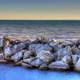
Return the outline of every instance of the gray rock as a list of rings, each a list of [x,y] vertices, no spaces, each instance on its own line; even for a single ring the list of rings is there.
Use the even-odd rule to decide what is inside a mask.
[[[23,58],[24,59],[31,57],[33,54],[31,51],[27,51],[27,49],[24,53]]]
[[[75,65],[80,57],[79,55],[72,55],[72,61],[74,65]]]
[[[40,65],[39,69],[44,70],[48,69],[48,65],[45,63],[44,63]]]
[[[65,63],[62,61],[55,61],[57,62],[51,62],[53,63],[49,64],[49,67],[48,65],[49,69],[56,70],[68,70],[69,69],[69,65]]]
[[[75,65],[74,66],[74,70],[79,71],[80,73],[80,57],[79,59]]]
[[[21,50],[23,51],[18,52],[12,56],[11,55],[11,60],[14,60],[12,61],[17,62],[23,58],[23,52],[25,51]]]
[[[71,49],[73,54],[75,55],[76,53],[76,55],[80,55],[80,49],[79,49],[75,46],[74,45]]]
[[[32,44],[29,46],[29,50],[35,53],[36,53],[37,56],[38,52],[41,52],[39,51],[44,50],[51,51],[53,49],[47,44]]]
[[[43,61],[37,58],[31,62],[31,65],[37,67],[39,67],[43,62]]]
[[[4,45],[4,41],[3,43],[4,39],[3,36],[0,36],[0,47],[3,47]]]
[[[12,54],[11,47],[5,47],[4,50],[4,55],[5,59],[10,59],[10,57]]]
[[[72,55],[72,52],[70,46],[66,46],[65,48],[62,48],[58,50],[56,54],[57,54],[58,58],[57,56],[57,60],[61,60],[63,57],[67,55],[70,56]]]
[[[54,52],[61,48],[61,45],[59,45],[59,42],[50,41],[49,44],[49,46],[53,48],[54,50]]]
[[[52,61],[53,59],[54,61],[54,55],[49,51],[41,50],[43,51],[40,51],[37,55],[37,57],[43,61],[43,62],[48,63]]]
[[[35,60],[35,57],[30,57],[32,58],[24,59],[23,58],[23,63],[30,64],[31,64],[32,61]]]
[[[63,41],[61,45],[64,46],[73,46],[74,44],[74,42],[69,40],[64,40],[66,41]]]
[[[6,60],[4,60],[4,56],[3,53],[0,53],[0,63],[6,63]]]
[[[13,54],[18,52],[22,50],[28,46],[29,46],[29,42],[27,41],[23,41],[25,42],[22,42],[18,44],[13,45],[11,48],[11,50]]]
[[[62,61],[67,64],[73,63],[72,62],[71,56],[66,55],[66,57],[65,55],[62,59]]]

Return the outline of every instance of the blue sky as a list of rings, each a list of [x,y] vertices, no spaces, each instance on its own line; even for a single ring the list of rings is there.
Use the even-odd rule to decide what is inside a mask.
[[[80,17],[80,0],[0,0],[0,19],[14,19],[12,18],[17,19],[29,19],[30,16],[30,19],[35,19],[33,18],[38,19],[38,18],[41,19],[59,19],[57,18],[62,19],[69,19],[67,18],[72,19],[70,18],[75,19],[79,19]]]

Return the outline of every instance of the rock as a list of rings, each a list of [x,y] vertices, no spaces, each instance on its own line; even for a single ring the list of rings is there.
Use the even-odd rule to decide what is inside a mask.
[[[43,62],[43,61],[37,58],[31,62],[31,65],[35,67],[39,67]]]
[[[72,52],[70,47],[68,46],[64,47],[66,48],[62,48],[58,50],[56,54],[57,54],[58,58],[57,56],[57,60],[61,60],[64,56],[69,55],[67,56],[71,56]]]
[[[73,63],[72,62],[71,56],[66,55],[66,57],[65,55],[62,59],[62,61],[67,64]]]
[[[23,51],[18,52],[12,56],[11,55],[11,60],[14,60],[12,61],[17,62],[23,58],[23,52],[25,51],[21,50]]]
[[[10,59],[10,56],[13,55],[11,49],[11,47],[5,47],[4,50],[4,55],[5,59]]]
[[[76,53],[76,55],[80,55],[80,49],[79,49],[75,46],[74,45],[71,49],[73,54],[75,55]]]
[[[74,69],[75,71],[79,71],[80,73],[80,57],[79,59],[75,65],[74,64]]]
[[[29,50],[35,53],[36,53],[37,56],[37,53],[41,51],[42,50],[51,51],[53,49],[47,44],[32,44],[29,46]]]
[[[25,42],[22,42],[18,44],[16,44],[13,46],[12,46],[11,50],[12,48],[12,52],[13,54],[18,52],[29,46],[29,42],[27,41],[23,41]]]
[[[80,39],[78,39],[75,43],[77,47],[80,45]]]
[[[48,65],[49,69],[56,70],[68,70],[69,69],[69,65],[65,63],[62,61],[55,61],[57,62],[51,62],[53,63],[49,64],[49,67]]]
[[[64,40],[66,41],[63,41],[61,45],[63,46],[61,47],[69,46],[73,46],[74,44],[74,42],[69,40]]]
[[[44,63],[40,65],[39,69],[44,70],[48,69],[48,65],[45,63]]]
[[[37,37],[35,41],[37,43],[43,43],[44,44],[48,42],[50,40],[46,37],[42,36],[38,37]]]
[[[33,54],[31,51],[27,51],[27,49],[24,53],[23,58],[24,59],[31,57]]]
[[[80,56],[76,55],[72,55],[72,62],[74,66],[76,64],[80,57]]]
[[[49,44],[49,46],[53,48],[54,52],[61,48],[61,45],[60,47],[59,42],[50,41]]]
[[[22,62],[22,60],[19,61],[13,64],[16,66],[21,66]]]
[[[30,57],[32,58],[24,59],[23,58],[23,63],[30,64],[31,64],[32,61],[35,60],[35,57]]]
[[[22,62],[21,64],[23,67],[32,68],[32,65]]]
[[[6,60],[4,60],[4,56],[3,53],[0,53],[0,63],[6,63]]]
[[[3,36],[0,36],[0,47],[3,47],[4,45],[4,40]]]
[[[52,61],[53,59],[54,61],[54,55],[49,51],[48,51],[43,50],[39,52],[36,57],[42,60],[43,62],[48,63]]]

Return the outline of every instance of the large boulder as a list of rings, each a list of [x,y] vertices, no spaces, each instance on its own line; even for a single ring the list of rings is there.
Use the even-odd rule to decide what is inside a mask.
[[[50,51],[41,50],[37,55],[36,57],[40,59],[44,62],[48,64],[49,63],[54,60],[55,57],[54,56]]]
[[[31,57],[33,54],[33,52],[26,50],[23,55],[23,59],[25,59]]]
[[[48,69],[48,65],[45,63],[44,63],[40,65],[39,69],[44,70]]]
[[[36,55],[42,50],[51,51],[53,49],[47,44],[32,44],[29,46],[29,50],[35,53],[36,53]]]
[[[77,48],[79,47],[74,46],[71,48],[73,55],[80,55],[80,49]]]
[[[6,59],[10,59],[10,56],[13,55],[12,50],[11,52],[11,47],[9,46],[10,47],[5,47],[4,50],[4,58]]]
[[[23,58],[24,50],[21,51],[16,53],[12,56],[11,55],[11,60],[14,60],[12,61],[17,62]]]
[[[75,54],[76,55],[72,55],[72,61],[73,65],[75,65],[79,59],[80,57],[79,55]]]
[[[22,62],[27,64],[31,64],[32,61],[35,60],[35,57],[31,57],[27,59],[23,59],[23,61]]]
[[[62,42],[61,46],[63,47],[67,46],[71,46],[72,47],[75,43],[73,41],[69,40],[66,40]]]
[[[67,55],[70,56],[72,55],[72,52],[70,46],[66,46],[65,48],[62,48],[58,50],[56,54],[57,56],[57,60],[61,60],[63,57]]]
[[[62,59],[63,62],[67,64],[72,64],[72,60],[71,56],[67,55],[65,55]]]
[[[53,63],[49,64],[49,67],[48,65],[49,69],[56,70],[68,70],[69,69],[69,65],[65,63],[62,61],[55,61],[57,62],[51,62]]]
[[[41,59],[37,58],[31,62],[31,65],[35,67],[39,67],[42,63],[43,65],[43,61]]]

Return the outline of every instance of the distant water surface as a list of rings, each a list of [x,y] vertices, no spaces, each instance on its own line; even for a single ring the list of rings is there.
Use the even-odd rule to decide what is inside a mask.
[[[50,38],[54,38],[52,37],[59,38],[63,38],[67,39],[68,38],[73,38],[71,37],[75,38],[75,37],[79,38],[80,36],[80,21],[78,20],[0,20],[0,34],[3,35],[7,34],[8,35],[20,35],[18,36],[22,35],[20,36],[26,36],[27,35],[31,37],[34,37],[42,35],[46,36]]]

